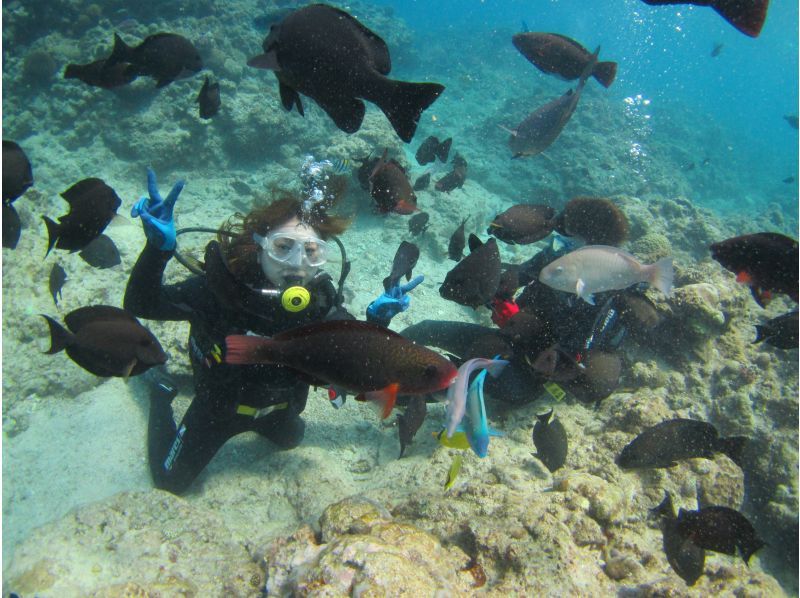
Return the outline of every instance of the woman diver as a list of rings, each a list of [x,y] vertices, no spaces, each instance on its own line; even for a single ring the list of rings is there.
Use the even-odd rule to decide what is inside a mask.
[[[161,280],[168,261],[176,254],[176,233],[172,211],[185,182],[178,181],[164,200],[159,193],[154,172],[148,168],[148,196],[137,201],[130,214],[141,218],[147,242],[129,277],[123,307],[138,317],[156,320],[184,320],[190,322],[189,345],[195,395],[180,424],[176,427],[171,404],[178,391],[166,378],[157,382],[151,392],[147,442],[150,470],[156,487],[178,494],[183,493],[226,441],[244,431],[255,431],[284,449],[293,448],[303,440],[305,425],[300,415],[305,407],[310,386],[291,369],[275,365],[230,365],[223,363],[224,340],[227,335],[252,333],[267,336],[315,321],[354,318],[342,307],[341,282],[338,288],[321,268],[331,255],[331,239],[345,230],[348,221],[326,213],[339,194],[326,191],[330,178],[324,171],[329,162],[315,162],[309,156],[300,175],[305,185],[302,199],[285,192],[267,206],[256,208],[239,220],[230,219],[206,247],[202,270],[178,284],[164,285]],[[418,277],[405,285],[390,289],[369,305],[366,320],[385,326],[410,303],[407,293],[424,280]],[[348,265],[343,262],[343,278]]]

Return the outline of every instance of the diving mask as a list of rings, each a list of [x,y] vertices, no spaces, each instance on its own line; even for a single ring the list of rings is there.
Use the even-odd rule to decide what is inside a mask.
[[[269,257],[278,262],[300,268],[303,262],[310,267],[319,267],[327,261],[329,252],[329,245],[324,241],[312,236],[288,232],[275,232],[263,237],[254,232],[253,237]]]

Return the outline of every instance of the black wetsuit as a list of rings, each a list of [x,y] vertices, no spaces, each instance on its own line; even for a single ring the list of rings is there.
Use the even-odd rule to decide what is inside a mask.
[[[297,371],[273,365],[225,365],[222,361],[225,337],[231,334],[254,333],[267,336],[314,321],[353,318],[337,301],[336,288],[327,274],[320,273],[306,286],[312,295],[308,308],[296,313],[286,311],[277,299],[250,296],[252,312],[223,300],[231,285],[223,283],[224,289],[213,288],[205,276],[195,275],[178,284],[162,285],[163,272],[174,252],[159,250],[148,244],[135,264],[126,289],[124,307],[138,317],[156,320],[184,320],[190,323],[189,347],[196,395],[178,427],[174,420],[170,397],[157,390],[152,393],[148,428],[148,456],[153,480],[157,487],[178,494],[183,493],[226,441],[235,435],[247,431],[258,432],[283,448],[293,448],[302,441],[305,426],[300,416],[305,407],[310,384],[298,379]],[[206,250],[207,266],[210,254],[219,253],[217,244],[213,240]]]

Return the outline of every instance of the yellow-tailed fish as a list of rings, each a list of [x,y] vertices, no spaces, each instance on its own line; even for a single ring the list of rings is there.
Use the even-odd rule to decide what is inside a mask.
[[[451,465],[449,469],[446,481],[444,485],[444,489],[447,490],[452,487],[460,471],[462,463],[462,457],[461,453],[456,453],[454,457]]]

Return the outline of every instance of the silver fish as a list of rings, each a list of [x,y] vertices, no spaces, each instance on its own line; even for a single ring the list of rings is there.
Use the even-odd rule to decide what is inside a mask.
[[[647,282],[667,295],[671,293],[673,281],[672,257],[667,257],[649,265],[641,263],[632,255],[616,247],[597,245],[583,247],[555,260],[540,271],[539,280],[544,284],[557,290],[574,293],[594,306],[593,293],[624,289],[641,282]]]

